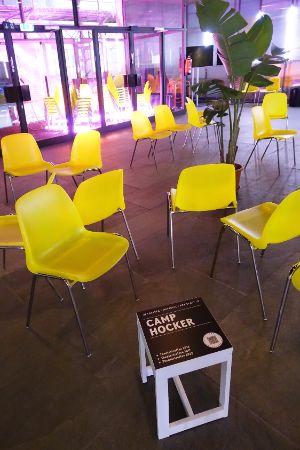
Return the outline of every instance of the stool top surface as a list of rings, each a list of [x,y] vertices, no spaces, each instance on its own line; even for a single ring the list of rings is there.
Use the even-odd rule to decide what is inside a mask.
[[[232,347],[228,339],[220,327],[202,299],[199,297],[172,304],[160,306],[149,310],[142,311],[137,313],[137,317],[139,322],[155,368],[158,369],[196,358],[228,349]]]

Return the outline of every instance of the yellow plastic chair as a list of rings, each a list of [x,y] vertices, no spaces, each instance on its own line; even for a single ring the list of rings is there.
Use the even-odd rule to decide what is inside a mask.
[[[151,105],[151,95],[152,91],[149,84],[149,81],[147,81],[144,86],[143,93],[141,94],[137,94],[137,102],[138,108],[141,107],[145,107],[149,109],[150,109]]]
[[[293,146],[294,166],[296,165],[295,146],[294,136],[297,134],[297,130],[290,130],[286,129],[282,130],[276,130],[272,128],[270,118],[265,112],[263,106],[256,106],[252,108],[252,114],[254,129],[253,135],[255,144],[244,167],[246,168],[253,154],[258,143],[262,140],[270,140],[261,158],[261,161],[266,153],[272,141],[276,141],[277,150],[277,154],[278,172],[280,175],[279,143],[280,141],[285,142],[290,139],[292,139]]]
[[[38,145],[34,137],[28,133],[16,133],[3,137],[1,141],[4,175],[4,182],[6,199],[6,203],[8,203],[7,176],[9,181],[14,200],[16,202],[16,198],[12,180],[15,177],[26,176],[45,171],[46,175],[46,182],[48,178],[48,171],[52,170],[53,166],[51,163],[44,161]]]
[[[258,94],[259,96],[259,88],[250,84],[250,85],[247,83],[245,83],[245,85],[242,91],[244,93],[250,94],[254,94],[253,102],[256,104],[256,99]]]
[[[190,97],[186,97],[186,102],[188,103],[192,103],[196,106],[194,102]],[[204,111],[204,110],[201,111],[197,110],[198,114],[200,118],[203,117]]]
[[[18,222],[16,215],[6,215],[4,216],[0,216],[0,247],[2,250],[2,261],[3,269],[7,268],[6,267],[6,249],[23,249],[23,242]]]
[[[204,127],[206,130],[207,141],[209,145],[209,143],[208,130],[206,122],[203,117],[203,113],[201,116],[199,113],[194,103],[195,102],[190,101],[186,103],[185,104],[187,111],[188,118],[188,122],[191,126],[195,128],[195,132],[193,136],[192,135],[192,140],[193,144],[192,145],[193,152],[194,154]],[[194,140],[197,128],[199,131],[199,135],[198,135],[196,143],[194,145]],[[212,121],[210,125],[216,124]]]
[[[278,76],[274,77],[270,77],[269,79],[272,83],[264,88],[264,89],[259,90],[258,99],[258,104],[259,102],[259,98],[261,93],[276,93],[280,91],[281,90],[281,86],[280,77]]]
[[[27,326],[29,328],[35,288],[37,278],[41,276],[62,279],[67,287],[87,356],[91,355],[86,340],[72,289],[77,282],[86,282],[94,280],[106,273],[118,263],[122,257],[126,257],[134,294],[137,299],[131,271],[127,255],[128,245],[127,239],[110,233],[94,232],[86,230],[78,212],[71,199],[61,186],[54,184],[49,184],[23,195],[16,203],[16,210],[25,249],[27,269],[33,274],[27,317]]]
[[[173,215],[177,213],[211,211],[221,209],[232,208],[236,210],[237,206],[236,193],[236,182],[234,165],[221,163],[215,164],[200,165],[184,169],[180,174],[176,190],[172,188],[167,194],[167,233],[170,237],[171,246],[172,268],[175,269],[174,243],[173,222]],[[239,242],[238,244],[238,261],[239,259]]]
[[[102,225],[104,220],[116,213],[121,213],[137,260],[139,260],[139,257],[136,248],[125,214],[125,203],[123,189],[124,184],[123,177],[123,170],[119,169],[96,176],[82,182],[76,190],[73,201],[80,215],[84,225],[90,225],[102,221]]]
[[[176,123],[175,119],[171,110],[168,105],[158,105],[154,107],[156,131],[171,131],[173,134],[173,145],[178,132],[182,132],[189,133],[193,147],[193,141],[191,131],[192,126],[189,123],[181,124]]]
[[[270,348],[270,352],[274,351],[279,331],[286,304],[290,286],[292,281],[293,286],[300,292],[300,272],[299,270],[300,266],[300,262],[298,262],[293,265],[289,272],[285,285],[283,292],[282,298],[278,312],[276,323],[272,339]]]
[[[84,176],[85,171],[97,171],[101,174],[102,163],[101,154],[100,133],[96,129],[77,133],[73,142],[71,153],[70,160],[64,163],[51,166],[51,172],[56,174],[56,176],[71,176],[76,186],[78,186],[75,176],[80,175]]]
[[[296,190],[285,197],[279,205],[272,202],[266,202],[261,204],[225,217],[221,218],[222,226],[220,233],[211,270],[211,277],[213,277],[216,261],[222,236],[226,228],[243,237],[248,243],[251,253],[261,305],[264,320],[267,319],[265,311],[261,286],[254,253],[255,250],[261,250],[263,254],[269,244],[276,244],[288,241],[300,235],[299,205],[300,203],[300,190]]]
[[[173,159],[175,159],[173,146],[173,142],[171,137],[172,133],[169,131],[154,131],[152,127],[149,119],[146,114],[141,111],[134,111],[131,115],[131,119],[133,138],[136,141],[130,164],[131,168],[137,147],[138,142],[145,139],[150,140],[150,149],[148,154],[148,158],[152,154],[155,164],[157,170],[157,164],[155,156],[155,148],[158,140],[164,139],[169,137]]]
[[[270,93],[265,95],[263,99],[262,106],[266,115],[271,119],[286,119],[286,129],[288,126],[288,108],[287,95],[284,93],[278,92],[276,93]]]

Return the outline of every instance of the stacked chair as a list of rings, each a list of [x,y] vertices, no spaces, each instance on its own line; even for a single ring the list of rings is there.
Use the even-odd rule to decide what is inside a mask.
[[[176,123],[174,116],[170,108],[166,105],[158,105],[154,107],[156,131],[171,131],[173,135],[172,139],[174,144],[177,133],[184,132],[187,139],[187,134],[190,135],[192,147],[193,147],[193,141],[191,131],[192,126],[188,123],[180,124]]]

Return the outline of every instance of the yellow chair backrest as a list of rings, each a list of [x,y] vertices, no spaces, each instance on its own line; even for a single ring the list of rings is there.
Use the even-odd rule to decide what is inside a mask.
[[[79,95],[81,97],[87,98],[91,98],[92,96],[92,91],[91,87],[87,84],[80,84]]]
[[[264,228],[262,238],[269,243],[279,243],[287,241],[300,235],[300,189],[287,195],[277,207],[271,216]]]
[[[53,252],[63,242],[70,243],[72,240],[84,227],[79,214],[76,208],[68,195],[61,186],[54,184],[47,184],[28,193],[19,198],[16,203],[16,211],[25,249],[27,266],[30,271],[36,273],[40,272],[43,265],[43,261],[52,249]]]
[[[123,191],[123,170],[119,169],[90,178],[82,182],[77,189],[73,201],[80,215],[84,225],[89,225],[100,221],[114,214],[120,209],[125,209],[125,205]]]
[[[76,106],[78,101],[78,97],[76,89],[74,85],[73,85],[70,92],[70,98],[71,102],[72,110],[74,110]]]
[[[236,188],[235,167],[231,164],[220,163],[216,164],[199,165],[182,170],[179,177],[176,191],[175,206],[184,211],[206,211],[225,208],[232,204],[236,208]]]
[[[247,92],[245,91],[248,89],[247,93],[256,92],[260,89],[259,88],[250,84],[250,85],[247,83],[245,83],[245,85],[243,89],[243,92]]]
[[[270,93],[265,95],[263,99],[262,105],[266,114],[271,117],[274,116],[279,117],[286,118],[288,114],[287,97],[288,96],[284,93],[279,92],[275,93]]]
[[[153,129],[150,122],[149,118],[141,111],[134,111],[131,115],[131,122],[132,126],[133,138],[135,140],[141,139],[153,133]]]
[[[157,131],[166,130],[171,130],[176,124],[173,114],[170,108],[166,105],[158,105],[154,107],[155,120],[156,128]]]
[[[269,80],[272,81],[272,84],[268,86],[266,86],[266,91],[279,91],[280,89],[280,77],[270,77]]]
[[[144,101],[149,103],[150,101],[152,91],[149,83],[149,79],[145,84],[143,92],[144,96]]]
[[[70,159],[71,163],[77,166],[84,166],[92,168],[102,168],[101,150],[100,133],[95,130],[90,130],[77,133],[73,142]]]
[[[252,113],[253,123],[254,127],[253,136],[255,140],[265,138],[263,137],[269,136],[272,134],[272,130],[271,123],[269,116],[266,115],[262,106],[257,106],[252,108]]]
[[[107,86],[108,90],[114,99],[118,102],[119,98],[118,91],[116,86],[114,82],[110,73],[108,73],[107,78]]]
[[[22,168],[22,167],[39,165],[43,160],[42,154],[36,141],[34,137],[29,133],[17,133],[6,136],[2,138],[1,143],[4,171],[8,171],[12,169]]]
[[[193,126],[200,127],[198,126],[202,127],[204,124],[205,126],[205,121],[202,119],[200,119],[200,116],[198,111],[193,101],[190,101],[186,103],[185,104],[187,111],[188,119],[188,123]]]
[[[124,76],[121,74],[117,74],[113,79],[114,85],[115,83],[116,88],[124,87]]]

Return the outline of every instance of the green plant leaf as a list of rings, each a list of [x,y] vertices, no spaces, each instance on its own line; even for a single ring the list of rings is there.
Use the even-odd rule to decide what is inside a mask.
[[[248,40],[253,43],[255,50],[255,58],[261,57],[265,53],[269,47],[271,42],[273,31],[273,26],[271,18],[267,15],[263,15],[255,22],[247,34]]]

